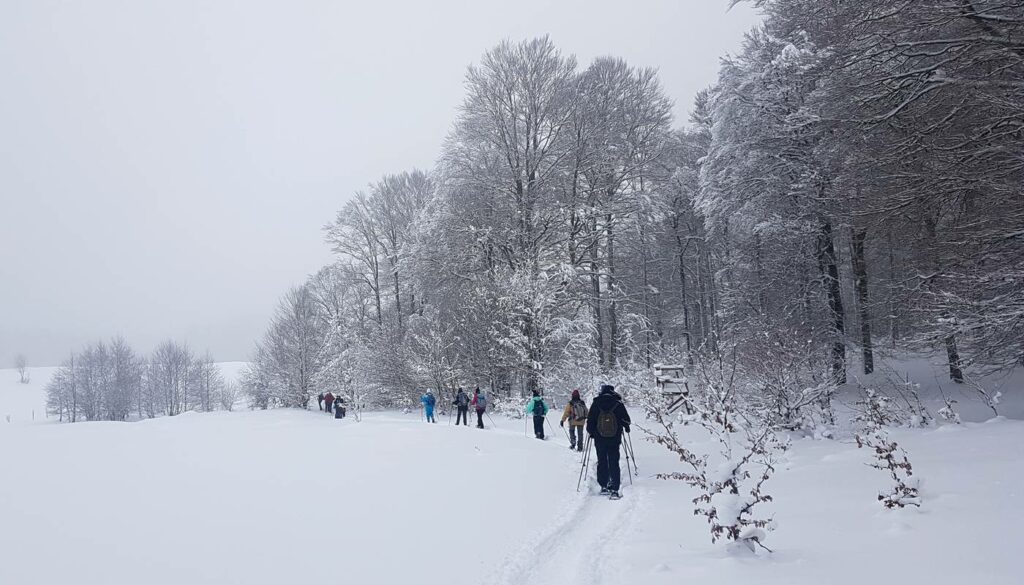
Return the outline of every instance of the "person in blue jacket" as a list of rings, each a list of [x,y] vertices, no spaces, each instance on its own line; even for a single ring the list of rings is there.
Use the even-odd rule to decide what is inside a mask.
[[[421,403],[423,404],[425,417],[428,422],[436,423],[436,419],[434,417],[434,408],[436,403],[436,399],[431,390],[428,389],[426,393],[421,398]]]
[[[542,440],[544,439],[544,427],[545,417],[548,412],[548,407],[537,390],[532,390],[532,396],[526,406],[526,415],[533,415],[535,437]]]

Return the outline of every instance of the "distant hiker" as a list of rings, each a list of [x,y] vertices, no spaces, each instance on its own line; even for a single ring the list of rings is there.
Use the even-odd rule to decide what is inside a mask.
[[[457,408],[457,413],[455,425],[458,426],[460,419],[464,425],[468,426],[467,416],[470,402],[468,396],[460,386],[452,404]]]
[[[569,429],[570,449],[575,449],[579,451],[583,451],[584,440],[583,439],[584,428],[587,422],[588,410],[585,403],[581,398],[579,390],[573,390],[571,400],[566,405],[559,425],[564,427],[566,420],[570,423]]]
[[[332,411],[332,406],[335,398],[333,394],[329,391],[324,394],[324,406],[323,410],[329,413],[333,412]]]
[[[474,396],[472,400],[472,404],[475,408],[477,419],[477,428],[483,429],[484,426],[482,418],[486,410],[487,404],[487,399],[484,393],[482,393],[478,387],[474,391]]]
[[[545,417],[548,412],[548,408],[543,399],[537,390],[533,390],[531,399],[526,406],[526,413],[533,416],[535,437],[542,440],[544,439],[544,427]]]
[[[325,396],[323,392],[319,393],[317,397],[319,410],[324,410],[324,402]]]
[[[630,432],[631,420],[620,395],[616,393],[612,385],[602,385],[599,394],[593,401],[587,419],[587,432],[592,438],[597,452],[597,479],[601,489],[601,494],[607,494],[613,499],[619,499],[620,479],[620,447],[622,432]]]
[[[333,406],[335,419],[343,419],[346,414],[346,410],[344,406],[344,402],[341,396],[336,396],[333,402]]]
[[[427,422],[436,423],[434,416],[434,408],[436,403],[436,399],[431,390],[428,389],[426,393],[421,398],[421,402],[423,405],[425,418]]]

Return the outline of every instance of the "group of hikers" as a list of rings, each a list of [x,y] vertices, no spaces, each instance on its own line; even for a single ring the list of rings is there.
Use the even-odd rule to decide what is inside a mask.
[[[455,425],[457,426],[461,423],[468,427],[468,413],[470,406],[474,407],[477,417],[477,428],[484,429],[483,417],[488,404],[486,396],[479,388],[475,389],[472,398],[459,386],[451,405],[455,407],[456,417]],[[434,413],[437,400],[432,391],[428,389],[420,400],[423,407],[425,421],[432,423],[437,423]]]
[[[592,441],[597,454],[597,480],[603,494],[617,500],[620,496],[620,449],[623,433],[630,433],[631,419],[621,397],[611,385],[602,385],[589,409],[578,390],[573,390],[569,402],[565,405],[559,425],[563,428],[569,422],[568,435],[570,450],[584,452],[584,428]],[[470,406],[474,406],[477,416],[477,428],[484,429],[483,418],[488,404],[486,396],[476,387],[471,400],[461,386],[456,392],[452,405],[456,410],[456,426],[460,421],[468,427],[467,416]],[[544,427],[549,410],[548,406],[538,391],[534,390],[525,408],[525,414],[532,415],[535,438],[545,440]],[[420,397],[425,419],[428,423],[437,423],[434,413],[437,400],[432,391],[428,390]]]
[[[346,409],[344,405],[344,401],[341,396],[336,396],[329,392],[325,393],[320,393],[317,397],[320,410],[332,413],[336,419],[343,419],[346,414]]]

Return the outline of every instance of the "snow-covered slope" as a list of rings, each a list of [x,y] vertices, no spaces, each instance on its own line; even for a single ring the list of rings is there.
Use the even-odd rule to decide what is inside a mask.
[[[1014,530],[1023,524],[1024,422],[1007,418],[919,430],[897,429],[889,433],[908,451],[916,476],[923,480],[923,508],[889,512],[874,499],[887,477],[866,465],[870,455],[847,440],[796,440],[777,476],[766,485],[778,527],[766,541],[774,554],[738,555],[710,542],[707,525],[690,511],[693,494],[684,484],[654,479],[653,474],[681,469],[672,455],[633,432],[640,474],[617,503],[592,495],[593,481],[578,495],[579,456],[569,451],[558,427],[547,443],[524,437],[524,421],[496,420],[500,428],[483,430],[422,423],[415,414],[371,413],[360,423],[334,420],[319,412],[290,411],[194,413],[133,423],[19,424],[21,412],[38,406],[27,389],[5,384],[0,409],[15,413],[17,420],[0,425],[0,583],[150,584],[379,583],[530,585],[666,585],[680,583],[830,585],[898,583],[1018,585],[1023,541]],[[704,438],[685,436],[699,452]],[[45,377],[34,371],[36,394]]]
[[[15,369],[0,369],[0,424],[42,422],[46,420],[45,404],[46,404],[44,388],[52,375],[59,368],[53,367],[36,367],[28,369],[29,377],[29,383],[25,384],[20,383],[19,374]]]

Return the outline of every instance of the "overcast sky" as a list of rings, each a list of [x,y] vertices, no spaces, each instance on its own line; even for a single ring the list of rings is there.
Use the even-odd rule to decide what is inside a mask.
[[[598,1],[553,0],[360,2],[357,8],[338,1],[94,1],[6,0],[0,3],[0,367],[10,367],[14,354],[23,351],[34,365],[54,364],[87,341],[123,334],[142,352],[168,337],[189,342],[196,350],[210,349],[218,360],[244,360],[264,328],[280,294],[331,259],[320,229],[352,193],[387,172],[432,167],[462,96],[464,69],[504,37],[516,40],[545,34],[584,64],[599,54],[621,56],[632,64],[658,67],[681,124],[697,91],[715,80],[719,56],[736,50],[757,16],[745,4],[728,11],[728,0]]]

